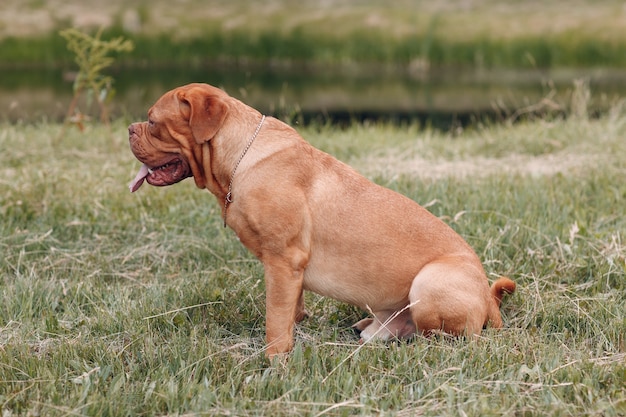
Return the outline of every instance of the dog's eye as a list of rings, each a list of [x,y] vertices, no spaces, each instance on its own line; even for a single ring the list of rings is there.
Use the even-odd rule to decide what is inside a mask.
[[[154,120],[150,119],[148,121],[148,125],[150,128],[154,127],[156,123],[155,124]]]

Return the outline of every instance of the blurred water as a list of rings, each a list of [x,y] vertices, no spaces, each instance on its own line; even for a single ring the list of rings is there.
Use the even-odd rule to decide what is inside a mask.
[[[584,79],[591,91],[592,98],[589,105],[592,110],[602,110],[626,95],[626,71],[613,70],[499,71],[428,70],[412,72],[353,65],[340,68],[277,66],[234,66],[216,65],[210,68],[121,68],[109,73],[115,79],[115,94],[109,106],[112,117],[122,116],[132,119],[143,119],[149,106],[166,90],[191,82],[206,82],[222,88],[232,95],[263,112],[296,122],[306,123],[312,120],[328,123],[345,123],[351,120],[419,121],[444,128],[460,124],[467,124],[486,117],[496,121],[501,120],[521,109],[560,109],[567,112],[575,80]],[[72,97],[72,72],[60,70],[22,70],[0,70],[0,119],[12,121],[62,121]],[[97,108],[82,100],[79,111],[97,117]]]

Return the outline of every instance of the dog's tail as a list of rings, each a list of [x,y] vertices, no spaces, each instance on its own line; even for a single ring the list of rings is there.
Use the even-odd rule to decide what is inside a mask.
[[[488,321],[493,328],[501,328],[503,324],[499,308],[503,297],[505,293],[510,294],[515,291],[516,285],[510,278],[502,277],[498,279],[491,285],[490,290],[492,296],[494,300],[494,303],[490,304],[488,316]]]
[[[516,288],[516,284],[510,279],[506,277],[501,277],[494,282],[491,286],[490,290],[498,308],[500,307],[501,301],[505,293],[508,294],[512,294]]]

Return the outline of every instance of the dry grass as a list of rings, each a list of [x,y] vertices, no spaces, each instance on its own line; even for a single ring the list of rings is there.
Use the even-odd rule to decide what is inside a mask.
[[[609,126],[623,126],[626,122],[622,117],[607,125],[607,132],[594,140],[593,144],[580,140],[590,134],[586,130],[584,124],[570,132],[565,120],[541,121],[532,126],[526,125],[517,128],[515,136],[511,136],[501,127],[490,127],[465,134],[462,145],[452,135],[446,138],[435,137],[431,139],[440,143],[428,143],[428,149],[424,149],[425,142],[402,149],[387,149],[351,161],[353,165],[361,167],[362,171],[375,175],[381,174],[393,177],[404,175],[422,180],[434,180],[452,177],[463,179],[487,177],[497,175],[549,176],[574,174],[581,175],[587,170],[605,164],[618,164],[624,157],[620,152],[612,153],[612,146],[607,149],[602,148],[603,143],[612,142],[614,138],[609,130]],[[491,153],[484,147],[479,155],[471,148],[479,137],[483,140],[490,136],[495,143]],[[424,151],[431,152],[433,147],[447,147],[455,150],[433,158],[433,154],[424,156]],[[517,144],[530,140],[540,141],[541,145],[535,149],[522,151]],[[553,136],[554,131],[569,131],[566,139],[558,139]],[[511,144],[509,150],[504,143]]]
[[[364,314],[352,307],[308,293],[307,308],[314,314],[296,328],[296,348],[285,360],[269,364],[263,357],[264,291],[262,267],[223,226],[215,200],[188,181],[163,189],[149,187],[131,195],[125,187],[138,166],[127,147],[124,122],[114,122],[112,133],[99,126],[89,126],[83,134],[72,128],[58,140],[59,124],[0,126],[0,289],[0,406],[3,415],[276,415],[465,415],[618,416],[626,414],[626,246],[624,240],[626,113],[617,107],[612,114],[599,118],[548,119],[448,133],[387,125],[355,126],[341,130],[325,127],[299,129],[308,140],[362,170],[370,177],[422,203],[456,229],[478,252],[490,277],[506,273],[518,283],[518,290],[502,307],[506,329],[485,332],[479,344],[460,340],[418,338],[411,343],[358,343],[349,326]],[[527,166],[547,161],[556,167],[539,174]],[[485,160],[501,169],[493,171],[479,170]],[[509,172],[508,165],[518,157],[521,163]],[[415,163],[427,165],[424,169],[404,168]],[[465,165],[471,166],[466,175],[456,174]]]

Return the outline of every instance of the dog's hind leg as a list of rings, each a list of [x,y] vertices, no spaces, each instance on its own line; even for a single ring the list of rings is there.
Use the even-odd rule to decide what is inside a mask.
[[[480,335],[486,318],[491,297],[488,286],[481,281],[486,279],[482,271],[470,264],[453,260],[434,262],[425,266],[414,279],[409,294],[411,316],[417,328],[417,332],[426,335],[442,331],[454,335]]]
[[[411,311],[407,308],[399,311],[385,311],[375,312],[373,318],[366,318],[356,323],[353,327],[360,331],[361,342],[366,342],[371,339],[388,340],[396,338],[399,339],[405,339],[410,337],[414,334],[416,329],[411,317]]]

